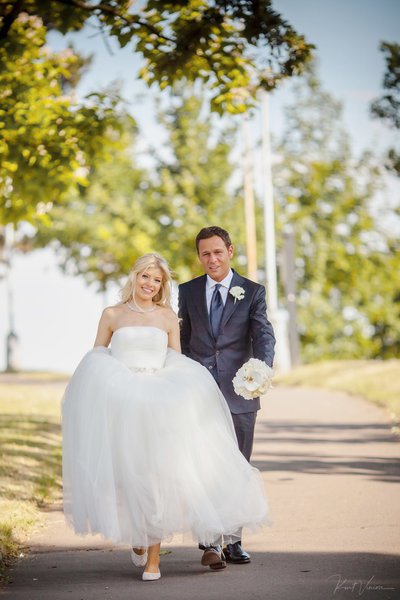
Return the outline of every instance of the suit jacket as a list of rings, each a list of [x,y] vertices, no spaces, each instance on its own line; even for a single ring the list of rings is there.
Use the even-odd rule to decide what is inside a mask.
[[[257,358],[272,366],[274,354],[275,339],[272,326],[268,320],[264,286],[258,284],[241,276],[234,271],[230,287],[241,286],[245,292],[243,300],[235,300],[232,294],[228,293],[217,339],[212,334],[206,302],[206,275],[201,276],[179,286],[179,316],[181,320],[181,344],[183,354],[197,361],[210,370],[219,385],[232,413],[237,414],[257,411],[260,407],[259,397],[248,401],[234,392],[232,381],[238,369],[251,357]]]

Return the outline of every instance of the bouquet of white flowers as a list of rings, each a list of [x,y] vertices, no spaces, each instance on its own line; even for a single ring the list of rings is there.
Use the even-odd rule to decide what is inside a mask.
[[[255,358],[251,358],[237,371],[233,381],[234,391],[239,395],[249,400],[257,397],[265,393],[272,385],[272,378],[274,374],[272,368],[268,366],[265,362]]]

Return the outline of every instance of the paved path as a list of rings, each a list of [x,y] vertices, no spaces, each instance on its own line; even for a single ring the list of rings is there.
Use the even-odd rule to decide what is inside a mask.
[[[253,556],[249,565],[231,566],[221,572],[212,572],[199,564],[200,553],[194,546],[176,541],[163,547],[170,552],[162,557],[162,579],[157,582],[142,583],[139,571],[131,565],[127,549],[112,548],[97,537],[79,538],[67,529],[59,506],[48,512],[47,526],[36,532],[31,541],[31,550],[11,572],[11,582],[1,594],[1,598],[15,600],[226,600],[356,600],[400,600],[400,441],[391,434],[389,421],[383,411],[359,399],[341,393],[318,390],[275,388],[265,399],[259,416],[253,462],[262,472],[270,502],[273,525],[260,534],[245,536],[245,546]]]

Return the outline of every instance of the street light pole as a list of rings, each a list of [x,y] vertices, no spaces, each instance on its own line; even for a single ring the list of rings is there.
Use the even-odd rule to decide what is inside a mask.
[[[274,202],[272,178],[269,117],[268,95],[266,91],[262,89],[261,94],[262,128],[263,182],[264,224],[264,239],[266,275],[267,301],[270,319],[275,331],[276,343],[275,363],[278,370],[285,372],[291,369],[291,360],[288,333],[288,315],[286,310],[279,308],[278,299],[277,268],[275,230]]]
[[[264,89],[261,93],[262,103],[262,137],[264,200],[264,231],[265,253],[266,279],[268,283],[267,290],[267,296],[269,309],[273,314],[278,308],[278,293],[277,280],[276,257],[275,222],[272,177],[270,141],[269,114],[268,97]]]
[[[256,282],[258,281],[257,264],[257,241],[255,217],[255,204],[253,186],[253,173],[250,155],[249,140],[249,126],[248,117],[244,116],[242,123],[243,166],[243,179],[244,201],[245,217],[246,239],[247,269],[247,274],[248,278]]]

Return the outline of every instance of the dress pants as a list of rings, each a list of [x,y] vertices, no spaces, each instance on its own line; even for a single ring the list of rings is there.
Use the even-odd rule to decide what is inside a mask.
[[[237,414],[231,413],[238,443],[239,449],[249,463],[253,446],[254,433],[257,411],[254,412],[252,412]],[[223,540],[226,544],[230,543],[232,544],[241,540],[241,528],[233,534],[229,536],[224,536],[224,541],[221,536],[212,543],[222,545]],[[219,386],[218,375],[216,365],[210,371]],[[205,546],[199,545],[202,550]]]
[[[251,456],[253,447],[254,433],[257,411],[238,414],[231,413],[240,450],[249,463]]]

